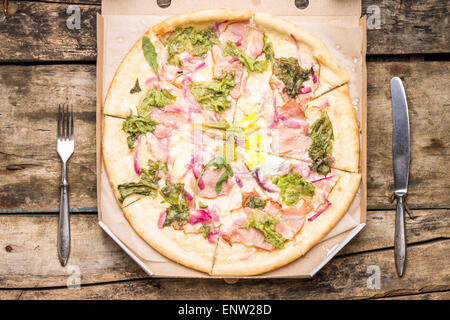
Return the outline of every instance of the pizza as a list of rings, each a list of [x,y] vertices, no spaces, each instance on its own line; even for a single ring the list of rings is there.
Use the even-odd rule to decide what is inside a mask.
[[[103,107],[104,116],[102,146],[103,160],[113,192],[126,218],[135,231],[152,247],[163,255],[180,264],[212,275],[235,276],[257,275],[283,266],[303,255],[326,235],[347,211],[359,187],[361,176],[359,172],[359,130],[349,93],[347,73],[321,40],[292,23],[266,13],[256,13],[241,10],[211,9],[173,16],[148,30],[136,43],[122,61],[110,85]]]

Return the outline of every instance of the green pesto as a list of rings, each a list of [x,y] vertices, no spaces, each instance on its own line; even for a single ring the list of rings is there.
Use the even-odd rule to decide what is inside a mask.
[[[314,171],[322,175],[326,176],[331,170],[332,161],[331,160],[332,146],[332,142],[334,139],[333,131],[331,122],[326,112],[323,112],[320,118],[314,122],[309,133],[310,138],[311,137],[312,141],[311,145],[309,149],[309,153],[310,157],[313,162],[310,168]]]
[[[304,179],[300,174],[293,172],[292,167],[290,173],[280,176],[276,176],[272,178],[272,182],[280,189],[282,200],[285,204],[289,206],[293,206],[297,204],[301,196],[305,196],[311,198],[315,195],[315,189],[313,185],[309,182]]]
[[[275,57],[275,55],[272,42],[268,42],[267,36],[264,32],[263,37],[264,43],[263,52],[265,55],[266,60],[268,60],[273,62],[273,60]]]
[[[239,60],[245,67],[248,71],[252,72],[256,72],[260,73],[266,71],[269,65],[269,60],[256,60],[246,54],[233,43],[229,39],[226,43],[226,47],[223,51],[223,56],[231,56],[239,59]]]
[[[195,99],[203,109],[215,112],[219,114],[226,110],[231,106],[231,102],[227,98],[227,97],[235,86],[234,76],[234,72],[230,72],[223,75],[222,78],[216,80],[206,81],[193,82],[189,84],[190,89]]]
[[[242,224],[240,228],[248,229],[249,227],[253,227],[263,232],[264,236],[264,240],[269,243],[276,248],[283,248],[286,240],[275,228],[277,223],[279,222],[278,218],[277,218],[259,210],[253,210],[248,216],[247,221]]]
[[[286,92],[291,98],[296,98],[300,90],[303,86],[303,82],[307,81],[310,76],[310,70],[306,70],[301,68],[298,63],[297,59],[293,57],[287,58],[281,57],[283,58],[275,58],[272,66],[273,72],[277,78],[281,80],[285,85],[282,92]]]
[[[174,58],[176,54],[186,51],[192,56],[203,57],[213,46],[219,42],[216,32],[213,28],[200,29],[192,27],[177,27],[171,35],[166,39],[165,44],[167,46],[169,55],[168,63],[180,66],[182,63],[178,57]]]
[[[261,209],[265,208],[266,204],[267,201],[260,198],[256,196],[250,196],[247,200],[244,206],[254,209],[262,208]]]
[[[128,134],[127,141],[128,146],[131,150],[134,146],[134,144],[138,136],[147,132],[153,132],[156,128],[157,122],[150,117],[149,115],[145,116],[138,115],[138,116],[132,114],[127,117],[122,126],[122,130]]]

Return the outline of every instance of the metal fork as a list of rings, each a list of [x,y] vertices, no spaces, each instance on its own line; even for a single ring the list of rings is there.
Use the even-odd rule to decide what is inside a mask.
[[[57,152],[62,161],[62,175],[60,187],[61,187],[60,205],[58,231],[58,254],[59,260],[62,266],[65,266],[68,260],[70,252],[70,234],[69,211],[69,203],[68,192],[69,184],[67,180],[67,162],[74,150],[74,133],[73,110],[73,105],[71,105],[71,110],[69,114],[69,104],[59,104],[58,113],[57,142],[56,146]]]

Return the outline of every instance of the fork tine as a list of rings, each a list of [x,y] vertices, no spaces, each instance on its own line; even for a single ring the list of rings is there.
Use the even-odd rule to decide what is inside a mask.
[[[65,139],[68,140],[69,138],[70,133],[69,131],[70,127],[69,126],[70,122],[69,105],[67,102],[66,115],[66,135]]]
[[[64,140],[65,138],[65,111],[64,113],[65,109],[65,104],[63,104],[62,107],[62,116],[61,114],[62,121],[62,125],[61,129],[62,131],[61,140]]]
[[[70,140],[74,141],[74,118],[73,107],[73,103],[71,106],[71,135]]]
[[[59,104],[58,107],[57,124],[57,139],[60,139],[60,135],[61,119],[61,104]]]

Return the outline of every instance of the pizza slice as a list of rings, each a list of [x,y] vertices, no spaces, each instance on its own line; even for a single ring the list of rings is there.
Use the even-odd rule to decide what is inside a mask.
[[[246,51],[249,43],[250,22],[251,12],[234,10],[207,10],[201,12],[169,18],[145,33],[130,51],[119,67],[109,89],[104,106],[104,114],[125,118],[130,116],[150,117],[159,123],[163,123],[175,131],[185,132],[195,123],[212,122],[233,123],[236,102],[240,94],[240,84],[244,68],[237,58],[229,55],[226,50],[227,44],[231,44],[236,50]]]
[[[212,274],[217,275],[253,275],[269,271],[291,262],[304,254],[330,231],[342,217],[350,205],[358,189],[361,175],[333,169],[329,176],[325,178],[311,171],[306,163],[292,160],[273,157],[264,164],[249,170],[254,182],[247,180],[247,188],[243,193],[241,207],[234,210],[221,220],[221,233]]]

